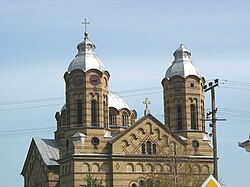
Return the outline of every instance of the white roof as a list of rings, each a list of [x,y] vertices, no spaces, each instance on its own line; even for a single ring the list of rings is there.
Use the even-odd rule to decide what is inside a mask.
[[[109,91],[108,100],[108,105],[109,107],[113,107],[117,109],[118,110],[124,108],[129,109],[129,106],[128,105],[122,97],[115,93],[116,92]]]
[[[173,54],[175,58],[171,66],[167,69],[165,77],[169,79],[174,76],[177,75],[181,76],[184,78],[190,75],[194,75],[200,78],[201,78],[201,76],[198,70],[193,64],[191,60],[190,61],[191,52],[190,52],[181,44],[179,48]]]
[[[97,69],[101,71],[105,71],[105,67],[103,63],[97,56],[94,51],[96,47],[95,46],[88,38],[88,33],[85,32],[85,34],[84,41],[80,43],[77,45],[78,53],[75,57],[70,64],[68,68],[68,72],[70,72],[76,69],[81,69],[86,72],[87,71],[90,69]]]

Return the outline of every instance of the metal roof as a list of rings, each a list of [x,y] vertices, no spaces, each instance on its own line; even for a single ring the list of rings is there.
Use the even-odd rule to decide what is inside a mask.
[[[85,34],[84,41],[83,41],[77,45],[78,53],[75,57],[70,64],[68,68],[68,72],[70,72],[76,69],[81,69],[86,72],[87,71],[90,69],[97,69],[101,71],[105,71],[105,67],[103,63],[97,56],[94,51],[96,47],[95,46],[88,38],[88,34],[86,31]]]
[[[57,161],[59,158],[59,147],[57,141],[52,139],[47,139],[33,138],[34,141],[36,145],[43,160],[47,166],[58,165],[59,165]]]
[[[118,110],[122,109],[123,108],[130,109],[128,105],[123,98],[114,92],[110,91],[109,90],[108,99],[108,105],[109,107],[113,107],[117,109]]]
[[[177,75],[181,76],[184,78],[190,75],[194,75],[200,78],[201,78],[201,76],[198,70],[193,64],[190,58],[191,54],[183,45],[182,43],[179,48],[173,54],[175,58],[171,66],[167,69],[165,77],[169,79],[174,76]]]

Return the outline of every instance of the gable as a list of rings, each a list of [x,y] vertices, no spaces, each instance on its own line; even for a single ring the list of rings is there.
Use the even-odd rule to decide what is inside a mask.
[[[111,141],[112,145],[112,153],[115,154],[136,155],[147,154],[155,154],[164,156],[168,155],[177,154],[184,154],[185,150],[185,142],[178,137],[174,134],[160,122],[155,118],[149,114],[139,120],[132,126],[124,131],[116,137]]]
[[[39,161],[41,166],[43,167],[47,166],[48,167],[53,166],[58,167],[59,165],[57,161],[59,158],[59,150],[57,142],[54,140],[47,139],[33,138],[27,155],[21,174],[24,176],[27,171],[29,173],[30,166],[34,164],[35,160],[37,160]]]
[[[47,139],[33,138],[26,158],[21,174],[24,176],[25,180],[25,184],[28,186],[49,186],[50,183],[54,185],[51,186],[56,186],[59,179],[59,163],[58,165],[57,161],[59,158],[59,151],[57,142],[54,140]]]

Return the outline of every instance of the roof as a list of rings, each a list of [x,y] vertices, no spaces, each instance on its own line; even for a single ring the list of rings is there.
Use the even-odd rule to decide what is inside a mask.
[[[68,68],[68,72],[70,72],[76,69],[81,69],[84,71],[86,71],[90,69],[97,69],[101,71],[105,71],[105,67],[103,63],[97,56],[94,51],[96,47],[95,46],[88,38],[88,34],[86,31],[85,34],[84,41],[83,41],[77,45],[78,53],[75,57],[70,64]]]
[[[194,75],[200,78],[201,78],[201,76],[198,70],[193,64],[190,58],[191,56],[191,52],[190,52],[181,44],[179,48],[174,52],[174,56],[175,58],[171,66],[167,69],[165,77],[169,79],[174,76],[179,75],[177,76],[181,76],[184,78],[190,75]]]
[[[58,165],[59,165],[57,161],[59,158],[59,147],[56,140],[51,139],[47,139],[33,138],[34,141],[36,145],[43,160],[47,166]]]
[[[122,109],[123,108],[129,109],[129,106],[128,105],[123,98],[114,92],[110,91],[109,90],[108,99],[108,105],[109,107],[113,107],[117,109],[118,110]]]
[[[33,152],[37,149],[42,158],[43,161],[45,165],[49,167],[53,166],[54,167],[58,167],[59,165],[60,164],[56,161],[59,160],[59,147],[57,141],[52,139],[47,139],[33,138],[30,145],[28,153],[25,160],[23,168],[21,173],[24,177],[25,171],[26,171],[30,161],[32,153],[33,154],[35,153]]]
[[[246,151],[249,152],[250,152],[250,139],[249,139],[245,141],[240,143],[240,141],[238,144],[240,147],[245,148]]]

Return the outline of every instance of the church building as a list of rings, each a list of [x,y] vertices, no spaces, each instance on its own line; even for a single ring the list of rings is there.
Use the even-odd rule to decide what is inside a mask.
[[[152,116],[147,106],[143,117],[138,120],[136,111],[130,108],[123,98],[109,89],[109,81],[111,73],[106,69],[104,63],[96,56],[94,43],[89,40],[89,34],[85,32],[83,41],[77,45],[78,53],[69,65],[67,70],[64,74],[65,86],[65,104],[55,115],[57,126],[53,139],[33,138],[21,173],[24,178],[24,187],[79,187],[85,184],[87,175],[101,179],[105,187],[138,187],[148,183],[153,183],[157,182],[159,187],[164,183],[170,186],[178,186],[177,184],[183,183],[187,186],[193,186],[196,181],[206,179],[213,171],[213,148],[205,130],[204,95],[204,88],[205,80],[191,61],[191,52],[182,45],[173,53],[174,60],[160,80],[162,85],[163,95],[164,107],[164,124]],[[150,100],[146,99],[144,103],[148,106]]]

